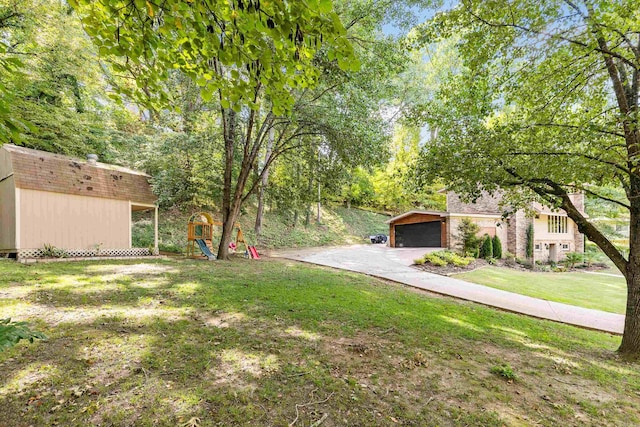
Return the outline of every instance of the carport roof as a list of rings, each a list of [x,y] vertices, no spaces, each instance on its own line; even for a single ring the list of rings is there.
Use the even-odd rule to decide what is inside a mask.
[[[388,225],[408,216],[416,214],[428,215],[444,217],[446,217],[450,214],[448,212],[432,211],[427,211],[413,210],[392,218],[386,221]]]

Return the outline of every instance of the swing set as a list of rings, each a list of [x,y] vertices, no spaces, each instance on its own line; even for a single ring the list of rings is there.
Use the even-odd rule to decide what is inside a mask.
[[[199,212],[192,215],[188,221],[188,234],[187,257],[194,258],[200,258],[204,256],[210,260],[216,259],[216,254],[214,253],[213,238],[213,231],[214,227],[222,227],[224,223],[214,220],[211,214],[204,212]],[[255,247],[247,244],[243,232],[239,223],[235,223],[234,228],[236,231],[236,240],[230,243],[230,249],[237,252],[240,248],[240,245],[244,245],[244,251],[247,256],[254,259],[260,258]]]

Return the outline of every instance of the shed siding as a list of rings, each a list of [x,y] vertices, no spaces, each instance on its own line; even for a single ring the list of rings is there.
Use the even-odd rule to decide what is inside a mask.
[[[389,232],[389,243],[390,247],[396,247],[395,236],[395,226],[398,225],[414,224],[418,223],[435,221],[442,222],[442,217],[438,215],[424,214],[416,213],[399,219],[389,224],[390,229]],[[444,246],[446,243],[446,228],[441,223],[441,246]]]
[[[130,212],[130,206],[128,201],[74,195],[40,191],[27,189],[20,189],[20,219],[19,223],[20,235],[20,249],[29,249],[42,248],[46,243],[62,249],[92,249],[99,243],[102,248],[109,249],[129,248],[130,228],[129,216]]]
[[[9,177],[0,183],[0,250],[16,250],[16,242],[15,211],[16,207],[15,202],[14,177]]]

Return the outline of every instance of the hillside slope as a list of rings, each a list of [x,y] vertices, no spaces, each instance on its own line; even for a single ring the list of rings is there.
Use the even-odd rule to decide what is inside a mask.
[[[337,205],[337,207],[323,207],[321,224],[316,224],[314,215],[311,223],[307,227],[300,220],[296,226],[292,226],[292,218],[273,212],[265,212],[262,234],[257,243],[253,229],[255,218],[255,209],[249,209],[241,216],[239,222],[248,241],[263,249],[341,245],[360,243],[365,243],[364,237],[379,233],[388,234],[388,227],[385,223],[389,216],[354,208],[348,209]],[[185,250],[187,242],[187,221],[192,212],[170,211],[160,211],[159,220],[160,250],[181,253]],[[133,234],[133,247],[153,247],[153,222],[147,214],[134,217]],[[219,237],[222,229],[215,229],[214,240]],[[213,212],[214,218],[221,218],[220,214]]]

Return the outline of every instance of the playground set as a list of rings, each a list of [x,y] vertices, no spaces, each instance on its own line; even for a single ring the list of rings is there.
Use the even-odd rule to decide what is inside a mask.
[[[215,260],[217,257],[214,252],[213,239],[213,233],[214,227],[223,227],[223,222],[215,221],[210,213],[202,212],[198,212],[190,217],[188,223],[188,233],[187,256],[191,258],[200,258],[203,256],[210,260]],[[236,251],[240,250],[240,245],[244,245],[244,250],[245,256],[254,259],[259,259],[260,257],[255,246],[247,244],[243,233],[240,224],[236,223],[233,227],[237,230],[235,241],[231,242],[229,246],[232,251]],[[202,255],[198,255],[197,246]]]

